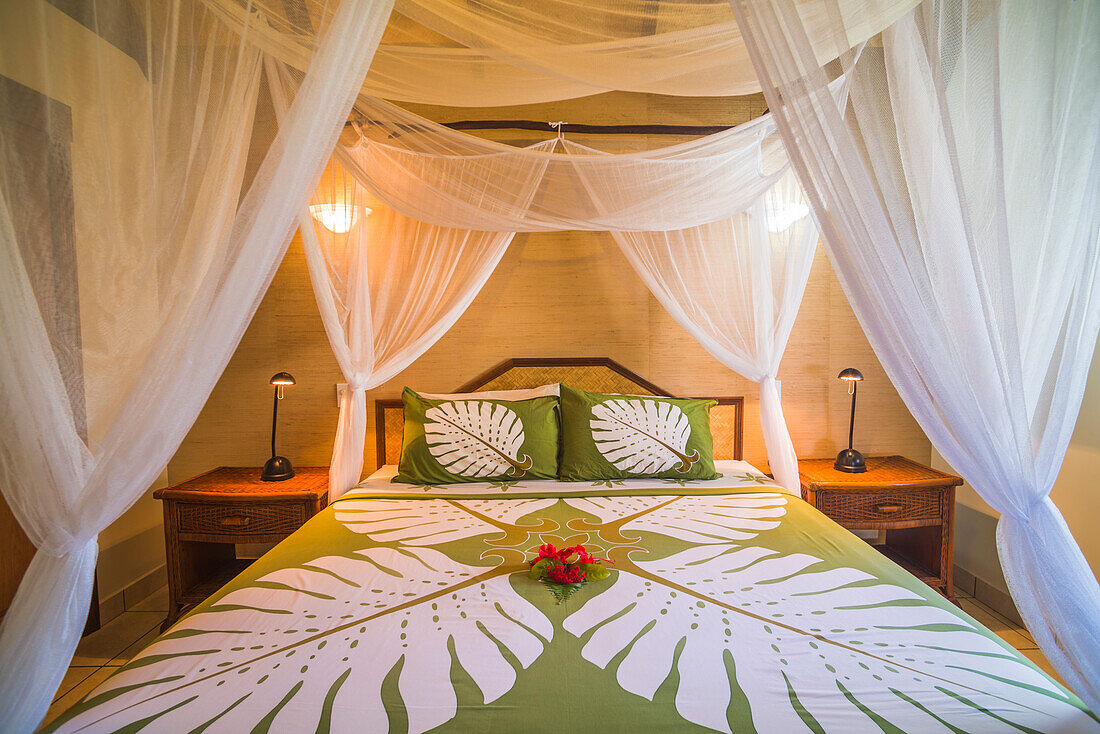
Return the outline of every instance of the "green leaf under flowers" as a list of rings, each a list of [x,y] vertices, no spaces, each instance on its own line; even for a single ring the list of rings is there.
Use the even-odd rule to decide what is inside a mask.
[[[545,558],[533,564],[529,573],[529,577],[535,580],[542,580],[546,578],[548,568],[551,564],[551,559]]]
[[[605,579],[610,575],[610,570],[600,564],[583,564],[578,564],[584,574],[586,581],[597,581]]]

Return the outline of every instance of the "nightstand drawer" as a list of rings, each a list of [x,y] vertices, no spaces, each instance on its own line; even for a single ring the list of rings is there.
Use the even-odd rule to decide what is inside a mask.
[[[289,534],[299,528],[309,516],[303,503],[240,504],[204,504],[179,502],[177,506],[179,517],[179,531],[187,533],[238,535],[265,535],[282,533]]]
[[[865,494],[841,492],[821,492],[818,508],[835,521],[843,525],[906,523],[926,521],[930,523],[942,521],[941,492],[924,490],[906,492]]]

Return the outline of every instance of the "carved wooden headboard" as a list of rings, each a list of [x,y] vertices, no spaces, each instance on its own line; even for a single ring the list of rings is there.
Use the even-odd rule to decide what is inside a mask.
[[[531,388],[550,383],[562,383],[593,392],[672,396],[667,392],[608,358],[514,358],[502,363],[454,391],[460,393]],[[710,414],[715,459],[742,459],[743,397],[708,398],[719,401]],[[377,448],[377,465],[397,464],[400,457],[403,427],[403,408],[401,399],[375,400]]]

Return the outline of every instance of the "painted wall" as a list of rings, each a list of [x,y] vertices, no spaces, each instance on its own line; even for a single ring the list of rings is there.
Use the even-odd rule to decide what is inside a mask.
[[[158,572],[165,564],[162,504],[152,497],[152,491],[168,484],[167,468],[150,489],[131,507],[101,533],[98,539],[100,548],[97,570],[100,599],[105,618],[109,618],[122,611],[126,605],[140,600],[143,595],[140,591],[135,598],[124,601],[121,596],[125,589],[139,580]],[[153,585],[158,588],[162,581]]]
[[[1100,492],[1097,487],[1100,476],[1100,359],[1094,354],[1086,389],[1073,437],[1051,496],[1063,514],[1094,573],[1100,573],[1100,535],[1096,531],[1096,523],[1100,515]]]

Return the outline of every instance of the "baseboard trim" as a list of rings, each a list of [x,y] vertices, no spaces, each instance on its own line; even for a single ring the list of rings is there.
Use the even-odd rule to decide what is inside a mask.
[[[167,583],[166,565],[162,564],[156,568],[111,596],[100,600],[100,610],[101,626],[106,624],[126,611],[131,609],[137,604]]]
[[[972,596],[974,595],[976,577],[975,577],[967,571],[956,564],[953,571],[953,586],[955,591]]]

